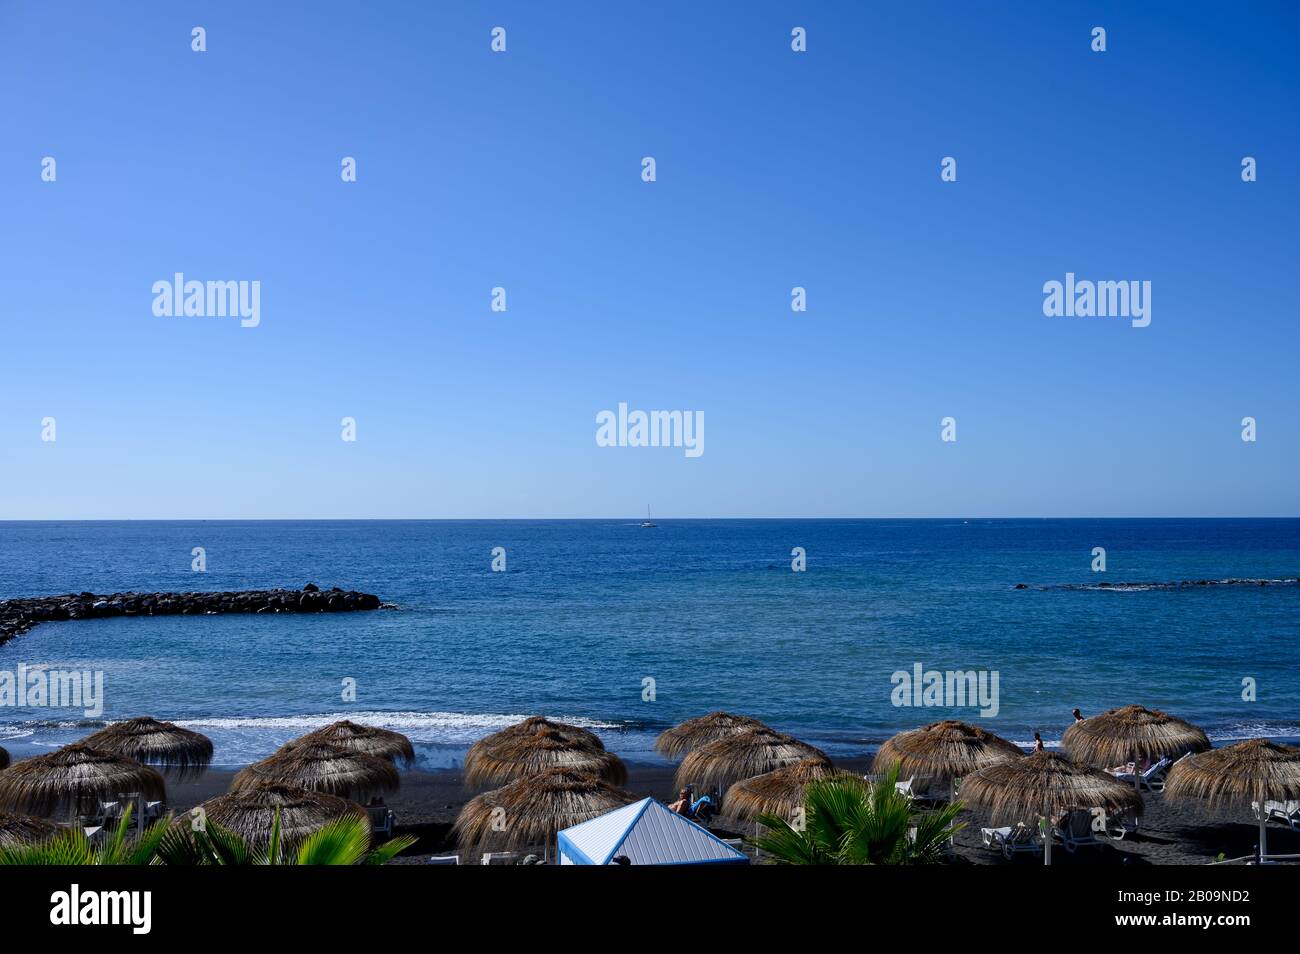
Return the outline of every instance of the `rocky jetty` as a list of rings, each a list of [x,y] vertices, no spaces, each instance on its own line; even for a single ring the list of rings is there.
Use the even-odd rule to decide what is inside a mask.
[[[209,615],[224,613],[310,613],[372,610],[380,608],[381,602],[376,595],[336,588],[324,590],[309,582],[301,591],[281,589],[225,592],[148,593],[132,592],[99,595],[87,592],[57,596],[0,601],[0,645],[43,622],[124,616]]]
[[[1114,582],[1076,583],[1044,585],[1035,588],[1042,590],[1105,590],[1124,591],[1177,590],[1200,587],[1291,587],[1300,586],[1300,577],[1282,577],[1278,578],[1242,578],[1204,579],[1158,582]],[[1017,583],[1013,589],[1028,589],[1027,584]]]

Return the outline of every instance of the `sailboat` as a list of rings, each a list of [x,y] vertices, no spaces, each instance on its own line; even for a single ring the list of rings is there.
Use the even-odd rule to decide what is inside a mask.
[[[657,525],[650,521],[650,509],[647,504],[647,517],[645,521],[641,524],[641,528],[656,528]]]

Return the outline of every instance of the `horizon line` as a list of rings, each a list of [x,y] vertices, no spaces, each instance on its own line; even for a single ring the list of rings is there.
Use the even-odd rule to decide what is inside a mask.
[[[645,519],[637,515],[616,515],[588,517],[98,517],[0,518],[0,524],[39,523],[186,523],[193,522],[266,523],[289,522],[639,522]],[[653,521],[694,522],[713,521],[882,521],[972,520],[991,521],[1096,520],[1298,520],[1300,515],[1136,515],[1116,516],[1094,515],[978,515],[872,516],[734,516],[655,517]]]

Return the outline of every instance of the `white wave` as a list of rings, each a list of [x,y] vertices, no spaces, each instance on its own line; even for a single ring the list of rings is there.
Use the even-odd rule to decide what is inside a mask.
[[[1214,743],[1257,738],[1271,739],[1276,738],[1300,738],[1300,724],[1273,722],[1244,722],[1232,724],[1206,732],[1208,737]]]
[[[386,729],[415,731],[424,730],[497,730],[517,723],[528,717],[520,714],[478,714],[447,712],[403,712],[361,711],[262,717],[245,716],[200,718],[174,721],[182,727],[198,729],[206,728],[213,729],[312,730],[343,719]],[[621,728],[621,724],[570,716],[547,716],[552,719],[585,728],[613,730]]]

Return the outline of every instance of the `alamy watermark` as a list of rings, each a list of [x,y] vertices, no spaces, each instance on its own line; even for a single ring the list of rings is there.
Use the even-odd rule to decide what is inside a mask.
[[[1042,307],[1045,317],[1109,317],[1130,318],[1133,327],[1147,327],[1151,321],[1151,281],[1126,280],[1110,281],[1076,280],[1075,273],[1067,271],[1064,282],[1049,279],[1043,286],[1044,302]]]
[[[257,327],[260,323],[260,280],[212,281],[185,280],[183,273],[177,272],[172,280],[160,280],[153,283],[152,290],[155,297],[151,308],[155,317],[239,317],[241,326],[246,328]]]
[[[625,402],[620,402],[617,411],[603,410],[596,414],[596,444],[602,447],[683,447],[687,458],[699,458],[704,452],[704,411],[630,410]]]
[[[32,666],[22,663],[14,670],[0,670],[0,707],[35,708],[80,708],[87,719],[103,715],[103,671],[52,669],[42,665]]]
[[[998,670],[947,671],[925,670],[922,663],[916,662],[910,671],[903,670],[895,671],[891,676],[892,685],[891,702],[895,707],[935,707],[954,708],[979,706],[980,716],[986,718],[996,717],[1000,707],[1000,674]]]

